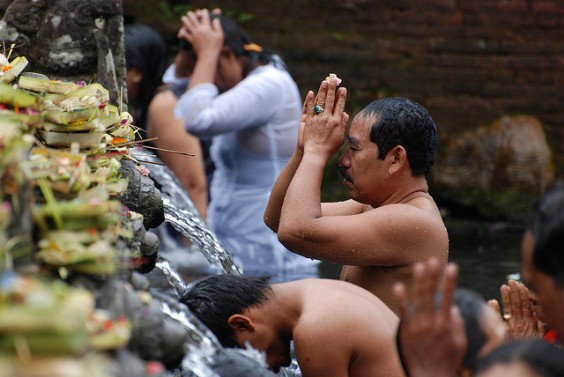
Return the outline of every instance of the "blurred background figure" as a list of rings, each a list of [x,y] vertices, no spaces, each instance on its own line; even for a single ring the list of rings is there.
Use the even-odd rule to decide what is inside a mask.
[[[189,43],[183,39],[179,39],[178,50],[173,63],[169,65],[163,76],[163,82],[169,85],[174,94],[179,97],[186,91],[196,60],[196,55]],[[212,180],[215,167],[210,155],[211,137],[201,137],[199,138],[207,184],[207,198],[208,204],[210,199],[210,187]],[[184,127],[182,123],[182,128]]]
[[[504,344],[499,347],[486,356],[479,364],[475,376],[478,377],[503,377],[507,376],[518,377],[557,377],[564,376],[564,350],[543,340],[534,339],[527,339],[515,340]]]
[[[564,243],[564,184],[558,182],[536,202],[531,215],[528,220],[522,242],[522,277],[529,290],[529,294],[533,302],[533,309],[538,319],[545,322],[553,335],[554,341],[562,345],[564,344],[564,254],[562,250]]]
[[[169,53],[168,46],[160,35],[149,26],[141,24],[129,24],[125,26],[124,41],[125,45],[126,73],[126,78],[129,112],[133,114],[134,120],[134,125],[146,131],[147,116],[149,105],[157,90],[162,84],[162,77],[168,65],[169,59]],[[144,137],[147,135],[143,134],[140,136]]]
[[[180,183],[189,195],[200,215],[205,220],[208,202],[207,191],[207,181],[204,169],[201,145],[198,138],[184,131],[183,120],[175,116],[174,111],[177,101],[173,86],[163,84],[162,77],[170,61],[169,49],[162,37],[150,27],[140,24],[126,24],[124,36],[127,73],[126,79],[130,109],[134,117],[134,125],[142,129],[140,138],[158,138],[149,144],[158,148],[157,155],[177,177]],[[194,276],[211,273],[208,263],[200,250],[194,248],[189,239],[180,234],[168,223],[164,223],[156,229],[150,230],[157,234],[160,242],[159,255],[164,257],[175,266],[187,281]],[[154,286],[170,287],[163,276],[154,270],[149,276]],[[193,157],[178,153],[174,151],[193,154]]]
[[[463,288],[457,288],[454,294],[453,301],[458,308],[464,322],[465,331],[467,339],[468,347],[464,354],[458,376],[464,377],[468,377],[472,376],[480,359],[482,358],[504,342],[506,337],[506,328],[504,323],[500,316],[492,307],[488,305],[484,298],[474,291]]]
[[[168,46],[159,34],[148,26],[139,24],[130,24],[125,27],[125,40],[127,73],[126,79],[129,101],[131,105],[135,125],[145,131],[141,136],[150,138],[159,137],[151,144],[162,149],[190,153],[195,156],[189,156],[171,152],[158,152],[158,157],[173,171],[188,193],[201,215],[205,220],[207,205],[207,183],[203,165],[202,149],[198,138],[184,131],[183,122],[174,115],[174,109],[177,99],[172,90],[172,86],[164,86],[162,82],[163,75],[170,61]]]
[[[260,46],[252,42],[247,33],[227,17],[204,10],[188,13],[183,17],[178,36],[188,42],[196,57],[196,62],[186,91],[179,100],[176,111],[184,119],[186,130],[201,138],[212,138],[211,155],[215,168],[211,185],[211,197],[208,213],[208,220],[210,227],[243,270],[246,275],[272,275],[274,280],[282,281],[317,276],[317,262],[292,253],[282,246],[274,233],[267,228],[263,221],[263,214],[273,183],[288,160],[296,144],[302,105],[300,95],[296,84],[279,57],[267,52]]]

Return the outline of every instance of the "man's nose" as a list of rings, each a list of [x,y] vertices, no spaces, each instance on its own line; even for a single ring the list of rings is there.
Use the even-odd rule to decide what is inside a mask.
[[[340,158],[339,157],[338,164],[339,166],[343,166],[348,167],[348,161],[349,163],[348,154],[348,147],[343,153]]]

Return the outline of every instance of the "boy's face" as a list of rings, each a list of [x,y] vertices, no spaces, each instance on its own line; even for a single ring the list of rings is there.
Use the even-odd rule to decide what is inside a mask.
[[[254,348],[258,350],[266,353],[266,360],[270,369],[277,373],[281,367],[290,365],[291,361],[290,348],[290,341],[292,340],[282,336],[276,328],[267,322],[255,322],[251,320],[252,326],[248,326],[247,328],[235,331],[234,335],[239,345],[244,349],[248,343]]]

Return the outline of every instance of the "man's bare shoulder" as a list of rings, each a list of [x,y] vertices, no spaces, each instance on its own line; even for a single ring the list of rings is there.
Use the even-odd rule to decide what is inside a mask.
[[[382,214],[388,214],[397,213],[399,216],[403,214],[425,216],[431,216],[442,223],[442,216],[433,198],[427,192],[420,192],[422,193],[417,193],[406,199],[376,207],[368,205],[365,205],[363,209],[363,213],[369,213],[375,216]]]

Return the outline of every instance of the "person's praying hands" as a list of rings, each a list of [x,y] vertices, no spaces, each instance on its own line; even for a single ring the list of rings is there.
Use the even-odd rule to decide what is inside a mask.
[[[542,338],[546,331],[544,324],[537,316],[533,308],[528,289],[524,284],[514,280],[509,280],[508,283],[501,286],[500,291],[502,303],[502,312],[498,300],[489,300],[487,303],[501,314],[507,326],[507,336],[508,340],[530,337]]]
[[[344,142],[349,115],[344,111],[347,93],[346,88],[343,87],[337,88],[339,79],[335,77],[330,77],[322,81],[316,97],[311,90],[307,95],[304,104],[304,115],[300,124],[300,133],[298,143],[298,147],[303,146],[305,150],[321,156],[326,160],[335,154]]]

